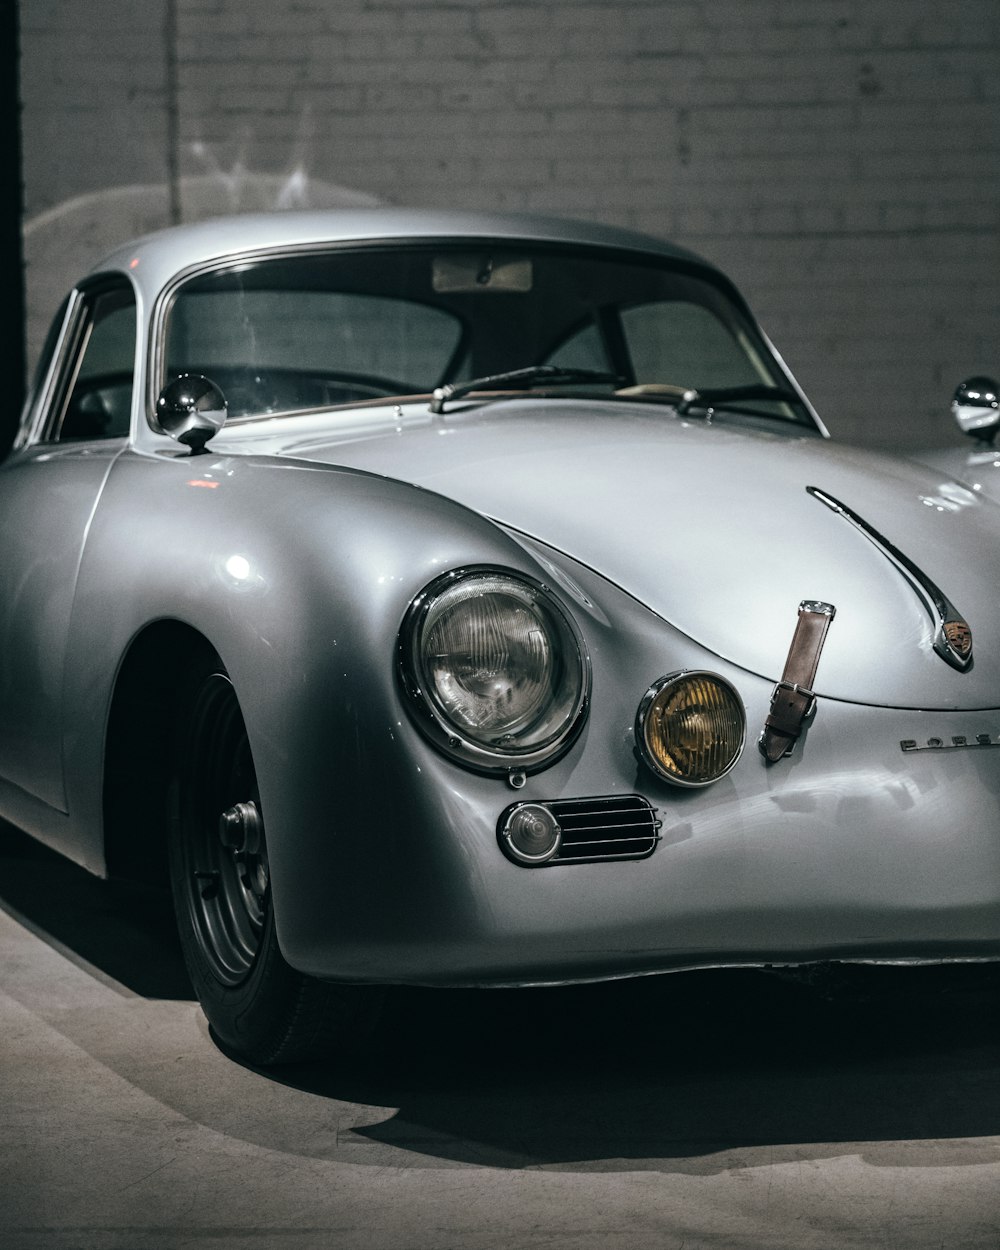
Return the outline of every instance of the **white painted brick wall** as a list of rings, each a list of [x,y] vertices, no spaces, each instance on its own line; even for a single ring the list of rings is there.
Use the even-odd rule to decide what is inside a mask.
[[[300,165],[310,177],[366,191],[395,203],[550,210],[639,227],[702,251],[733,274],[835,434],[871,442],[915,446],[949,438],[947,407],[955,382],[973,372],[1000,373],[1000,10],[995,0],[549,0],[42,0],[21,0],[25,184],[29,217],[81,193],[167,178],[168,5],[174,4],[180,172],[288,173]],[[29,295],[43,286],[38,268],[29,275]]]

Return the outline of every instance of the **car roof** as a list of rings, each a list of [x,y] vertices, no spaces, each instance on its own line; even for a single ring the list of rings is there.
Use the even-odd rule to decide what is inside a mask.
[[[656,238],[622,228],[553,217],[508,213],[470,213],[425,209],[365,208],[249,214],[218,218],[173,227],[122,245],[93,268],[93,273],[126,270],[148,293],[160,288],[179,272],[220,259],[269,250],[355,242],[483,239],[574,244],[626,250],[694,264],[718,275],[719,271],[693,252]]]

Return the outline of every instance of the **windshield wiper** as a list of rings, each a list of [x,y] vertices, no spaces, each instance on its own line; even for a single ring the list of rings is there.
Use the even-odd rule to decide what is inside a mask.
[[[442,386],[434,390],[430,407],[431,412],[438,414],[443,413],[445,402],[458,399],[474,391],[504,389],[509,387],[532,386],[542,383],[562,384],[580,382],[619,384],[624,380],[614,373],[582,368],[567,368],[551,365],[536,365]]]
[[[748,400],[771,400],[801,404],[800,396],[791,389],[775,385],[761,384],[713,388],[703,390],[687,389],[676,406],[676,411],[679,416],[684,416],[693,408],[709,408],[726,405],[731,401]]]

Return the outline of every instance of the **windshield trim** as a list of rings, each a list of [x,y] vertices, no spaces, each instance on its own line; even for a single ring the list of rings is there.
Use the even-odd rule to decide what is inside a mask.
[[[332,240],[248,249],[186,266],[165,283],[156,298],[149,321],[145,406],[146,422],[154,434],[159,434],[155,419],[155,404],[166,378],[166,331],[169,314],[182,288],[189,282],[215,273],[236,270],[269,261],[348,252],[468,250],[482,247],[531,248],[539,252],[582,256],[634,264],[639,261],[708,283],[733,303],[763,346],[780,379],[798,396],[803,419],[786,420],[789,427],[811,428],[827,439],[829,434],[809,400],[753,314],[738,288],[721,270],[696,258],[675,257],[637,247],[546,239],[532,236],[444,235],[419,235],[384,238]],[[323,411],[410,400],[412,396],[387,396],[306,410],[301,408],[229,418],[233,423],[269,419],[312,411]]]

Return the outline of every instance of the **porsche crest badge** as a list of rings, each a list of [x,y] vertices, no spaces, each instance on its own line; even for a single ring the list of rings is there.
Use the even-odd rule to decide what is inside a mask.
[[[972,651],[972,635],[970,627],[963,619],[954,618],[944,622],[943,627],[944,636],[948,646],[963,663],[968,662]]]

